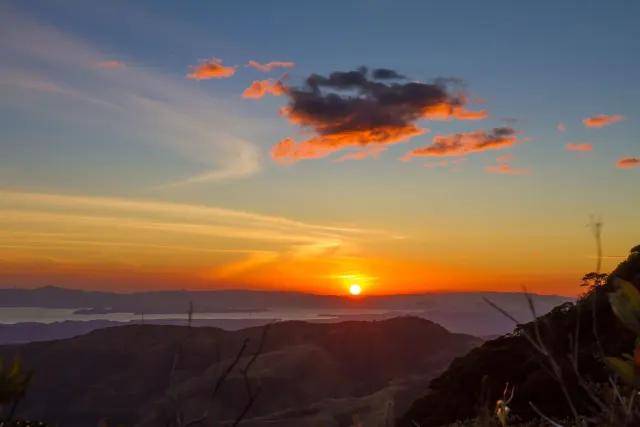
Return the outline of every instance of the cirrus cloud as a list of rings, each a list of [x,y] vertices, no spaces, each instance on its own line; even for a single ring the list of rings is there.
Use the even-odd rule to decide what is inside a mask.
[[[237,66],[225,66],[222,60],[214,57],[204,61],[197,65],[191,67],[191,72],[187,74],[186,78],[193,80],[222,79],[230,77],[234,75],[236,71]]]
[[[412,82],[401,83],[386,81],[401,79],[401,75],[390,69],[374,69],[371,73],[364,67],[352,71],[331,73],[327,76],[312,74],[307,78],[303,87],[287,87],[288,104],[280,113],[292,123],[312,132],[314,136],[299,142],[287,137],[272,148],[272,159],[282,163],[289,163],[304,159],[321,158],[350,147],[369,147],[373,145],[386,146],[404,141],[429,131],[417,125],[420,119],[439,120],[478,120],[487,117],[487,111],[470,111],[466,109],[467,99],[461,91],[451,87],[454,81],[442,79],[432,83]]]
[[[621,169],[629,169],[636,168],[640,167],[640,157],[627,157],[619,159],[616,163],[616,166]]]
[[[496,164],[485,167],[485,172],[495,174],[520,175],[525,175],[530,173],[530,170],[526,168],[515,168],[510,165],[510,163],[513,158],[513,154],[505,154],[507,155],[500,156],[496,158]]]
[[[383,145],[375,145],[368,148],[346,154],[340,157],[335,160],[337,162],[342,162],[352,160],[361,160],[367,158],[377,158],[381,152],[385,151],[387,147]]]
[[[274,69],[279,68],[291,68],[295,66],[295,62],[285,61],[273,61],[266,63],[260,63],[251,59],[246,66],[256,69],[263,72],[268,72]]]
[[[589,143],[567,143],[565,146],[566,151],[577,152],[589,152],[593,150],[593,144]]]
[[[610,115],[604,114],[588,117],[582,120],[583,124],[587,127],[594,128],[600,128],[614,124],[622,121],[626,118],[623,116],[618,114]]]
[[[472,153],[493,150],[498,150],[510,147],[521,142],[518,136],[518,132],[512,128],[506,127],[495,128],[488,132],[484,130],[458,133],[447,135],[435,135],[432,140],[432,144],[428,146],[414,149],[403,156],[402,160],[408,160],[414,157],[454,157],[465,156]]]
[[[104,69],[106,70],[110,70],[121,69],[126,67],[126,64],[124,62],[117,60],[100,60],[102,61],[98,61],[94,64],[96,68]]]

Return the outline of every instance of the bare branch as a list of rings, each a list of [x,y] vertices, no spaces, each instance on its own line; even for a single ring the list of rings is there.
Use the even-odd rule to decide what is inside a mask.
[[[212,399],[214,399],[229,375],[236,366],[244,354],[247,348],[249,341],[248,339],[245,339],[240,349],[237,353],[236,356],[232,362],[222,374],[218,378],[214,387],[212,394]]]
[[[272,324],[267,324],[263,329],[258,345],[254,353],[246,365],[241,371],[243,377],[248,399],[242,411],[238,416],[232,425],[232,427],[237,427],[244,418],[245,418],[261,391],[260,386],[254,391],[249,378],[249,371],[259,355],[262,353],[266,339],[267,333],[271,325]]]
[[[530,407],[536,412],[536,414],[542,418],[549,423],[553,427],[565,427],[560,424],[547,416],[543,413],[531,402],[529,402]]]

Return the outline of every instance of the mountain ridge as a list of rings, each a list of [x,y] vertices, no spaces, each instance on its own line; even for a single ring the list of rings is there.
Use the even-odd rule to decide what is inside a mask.
[[[16,345],[0,346],[0,355],[6,359],[20,352],[26,365],[35,370],[33,382],[20,408],[25,416],[71,427],[93,425],[104,415],[112,422],[149,426],[158,425],[163,409],[168,406],[167,397],[170,373],[178,355],[175,386],[184,402],[184,409],[192,416],[208,408],[223,420],[233,418],[245,401],[242,377],[237,369],[231,373],[221,394],[221,400],[212,404],[206,399],[220,371],[226,367],[242,346],[245,339],[249,339],[248,355],[256,350],[263,327],[254,327],[232,332],[217,328],[176,326],[130,325],[101,329],[70,339]],[[251,372],[251,380],[260,382],[264,398],[257,400],[251,415],[243,425],[257,426],[279,414],[300,414],[291,421],[301,426],[312,425],[319,419],[341,425],[336,419],[346,410],[360,411],[365,419],[377,407],[367,400],[381,397],[375,393],[386,390],[390,397],[398,394],[411,395],[423,388],[431,377],[446,367],[451,359],[480,344],[480,339],[464,334],[454,334],[434,322],[414,317],[400,317],[376,322],[352,321],[330,324],[319,324],[297,321],[278,322],[270,326],[264,348]],[[305,408],[317,408],[310,412],[300,411]]]

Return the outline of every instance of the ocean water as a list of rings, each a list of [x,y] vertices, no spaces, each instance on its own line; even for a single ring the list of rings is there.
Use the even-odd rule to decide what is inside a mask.
[[[251,311],[215,313],[193,313],[193,319],[210,320],[238,320],[247,319],[304,320],[311,321],[334,320],[342,318],[370,316],[387,316],[418,313],[420,310],[352,309],[280,309],[272,311]],[[75,311],[82,308],[64,309],[29,307],[0,307],[0,324],[11,324],[23,322],[53,323],[69,320],[79,321],[100,320],[107,320],[124,322],[142,320],[141,315],[132,313],[84,314],[74,314]],[[186,318],[186,313],[144,314],[144,320],[181,319]]]

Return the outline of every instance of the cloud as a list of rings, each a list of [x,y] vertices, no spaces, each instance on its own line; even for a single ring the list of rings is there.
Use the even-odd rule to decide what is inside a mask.
[[[23,192],[0,191],[0,260],[5,261],[28,257],[37,261],[50,260],[71,265],[85,262],[106,265],[123,262],[157,265],[170,265],[183,264],[190,272],[199,264],[205,264],[207,271],[211,271],[210,263],[221,257],[238,258],[215,269],[213,273],[226,277],[234,276],[273,261],[278,257],[315,257],[320,252],[330,250],[353,251],[372,238],[392,239],[399,236],[382,229],[347,227],[300,221],[291,218],[203,205],[176,203],[153,200]],[[144,265],[134,265],[137,270]]]
[[[432,140],[432,144],[428,146],[414,149],[407,153],[402,159],[408,160],[414,157],[451,157],[464,156],[473,153],[491,150],[498,150],[510,147],[521,142],[518,138],[516,130],[506,127],[492,129],[489,133],[483,130],[445,135],[435,135]]]
[[[621,169],[629,169],[636,168],[640,167],[640,157],[627,157],[619,159],[616,163],[616,166]]]
[[[251,67],[260,71],[264,72],[268,72],[274,69],[279,68],[291,68],[295,66],[295,62],[285,61],[273,61],[266,63],[260,63],[251,59],[246,66]]]
[[[171,186],[201,182],[210,182],[247,177],[261,170],[260,150],[249,139],[261,133],[262,127],[253,124],[251,117],[228,113],[231,101],[218,99],[203,93],[182,80],[133,63],[119,69],[117,73],[105,72],[86,73],[80,80],[76,71],[95,69],[96,65],[105,59],[104,53],[84,41],[17,13],[0,14],[0,28],[4,28],[0,41],[0,56],[13,58],[0,71],[0,107],[25,114],[33,120],[57,120],[60,125],[59,136],[94,141],[97,132],[106,139],[119,140],[130,140],[159,150],[173,152],[178,168],[162,170],[156,179],[166,181],[162,184]],[[149,183],[130,182],[134,189],[137,184],[148,188]]]
[[[340,162],[352,160],[360,160],[371,157],[376,158],[380,155],[379,154],[386,150],[387,147],[383,145],[375,145],[364,149],[346,154],[342,156],[335,160],[336,162]]]
[[[556,125],[556,129],[557,131],[562,133],[566,132],[566,125],[564,123],[560,122]]]
[[[281,110],[281,114],[291,122],[315,134],[299,143],[291,138],[285,138],[272,148],[272,158],[278,162],[289,163],[304,159],[320,158],[350,147],[368,147],[374,145],[385,146],[405,141],[429,131],[417,125],[420,119],[441,120],[477,120],[487,117],[487,111],[470,111],[466,109],[467,99],[462,93],[451,88],[452,82],[448,80],[440,80],[433,83],[410,82],[402,83],[393,82],[387,83],[373,78],[365,67],[353,71],[332,73],[328,76],[313,74],[307,78],[302,88],[287,87],[288,105]],[[382,74],[386,77],[393,76],[392,70],[385,70]]]
[[[507,164],[499,164],[497,165],[492,165],[485,167],[485,171],[489,173],[499,174],[518,175],[525,175],[530,173],[529,169],[523,168],[514,168]]]
[[[431,162],[425,163],[424,167],[428,169],[441,168],[448,168],[452,170],[460,170],[455,166],[459,166],[466,161],[466,158],[456,158],[451,160],[440,160],[436,162]]]
[[[576,152],[589,152],[593,150],[593,144],[589,143],[568,143],[564,146],[567,151]]]
[[[496,158],[496,164],[485,167],[485,171],[488,173],[498,174],[519,175],[525,175],[530,173],[530,170],[525,168],[513,168],[510,164],[513,158],[513,154],[505,154],[507,155],[500,156]]]
[[[398,73],[394,70],[382,68],[372,70],[372,75],[373,79],[377,80],[400,79],[405,79],[406,77]]]
[[[191,72],[186,75],[187,79],[197,80],[218,79],[231,77],[235,74],[237,66],[224,66],[222,60],[217,58],[212,58],[202,62],[199,64],[191,67]]]
[[[586,127],[595,128],[600,128],[620,122],[626,118],[624,116],[617,114],[611,115],[601,114],[603,115],[598,115],[590,117],[585,118],[582,122]]]
[[[252,84],[243,91],[242,96],[243,98],[254,99],[258,99],[263,97],[268,94],[275,96],[280,96],[286,94],[286,89],[281,80],[268,79],[266,80],[256,80],[252,82]]]
[[[124,62],[116,60],[103,60],[95,63],[96,68],[111,70],[126,68],[126,64]]]

